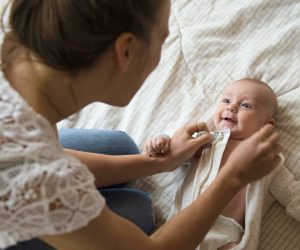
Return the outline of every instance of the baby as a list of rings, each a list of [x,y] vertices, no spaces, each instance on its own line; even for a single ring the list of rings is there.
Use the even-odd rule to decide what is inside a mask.
[[[200,157],[194,158],[189,161],[186,175],[181,185],[177,191],[174,204],[169,217],[172,216],[190,204],[194,199],[204,191],[215,178],[219,170],[225,164],[233,150],[245,139],[249,137],[255,132],[268,123],[275,125],[275,116],[278,105],[277,98],[273,90],[264,82],[254,79],[245,78],[234,82],[230,84],[226,87],[219,100],[213,117],[215,128],[219,132],[215,133],[215,138],[212,143],[203,149]],[[285,207],[289,215],[300,221],[300,183],[294,180],[293,176],[283,165],[283,157],[281,154],[281,165],[267,177],[257,182],[251,184],[247,186],[234,197],[225,208],[207,235],[197,249],[217,249],[221,250],[232,249],[256,249],[258,244],[259,230],[263,213],[272,203],[276,199]],[[158,157],[168,151],[171,138],[162,134],[145,143],[144,152],[152,157]]]

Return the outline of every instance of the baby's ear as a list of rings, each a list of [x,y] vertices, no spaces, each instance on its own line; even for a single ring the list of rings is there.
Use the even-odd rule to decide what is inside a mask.
[[[276,122],[275,124],[275,120],[276,119],[273,118],[269,119],[266,123],[266,124],[270,124],[274,126],[275,128]]]

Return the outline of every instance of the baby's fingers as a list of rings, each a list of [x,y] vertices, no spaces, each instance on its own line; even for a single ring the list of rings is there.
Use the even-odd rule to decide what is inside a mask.
[[[162,153],[162,154],[168,151],[170,142],[170,138],[168,136],[164,135],[159,135],[156,139],[155,146],[156,144],[156,152],[158,153]]]
[[[158,149],[162,149],[164,146],[166,142],[166,138],[163,137],[163,136],[159,136],[156,138],[156,142],[155,143]]]
[[[150,149],[150,153],[154,155],[155,156],[160,151],[157,144],[156,143],[156,138],[152,138],[154,139],[151,139],[149,149]]]
[[[170,146],[170,140],[168,140],[167,142],[166,140],[164,147],[161,151],[161,153],[164,153],[168,151]]]
[[[144,146],[144,154],[148,155],[146,156],[151,156],[149,148],[149,143],[146,143]]]

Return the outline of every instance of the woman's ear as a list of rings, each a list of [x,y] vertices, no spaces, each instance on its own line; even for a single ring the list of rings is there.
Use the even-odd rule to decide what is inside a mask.
[[[122,72],[126,72],[130,64],[132,59],[132,55],[134,48],[133,49],[134,46],[135,38],[133,34],[128,32],[125,32],[118,36],[117,40],[116,38],[115,47],[115,54],[116,52],[117,63],[119,67]]]

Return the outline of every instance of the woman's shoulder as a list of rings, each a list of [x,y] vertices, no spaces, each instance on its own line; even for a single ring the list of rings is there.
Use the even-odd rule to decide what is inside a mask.
[[[0,79],[0,143],[1,153],[0,157],[6,155],[23,155],[32,151],[32,150],[36,150],[36,145],[43,146],[55,146],[57,143],[55,132],[48,121],[33,110],[26,102],[9,84],[1,74]],[[4,167],[0,166],[0,171]]]

